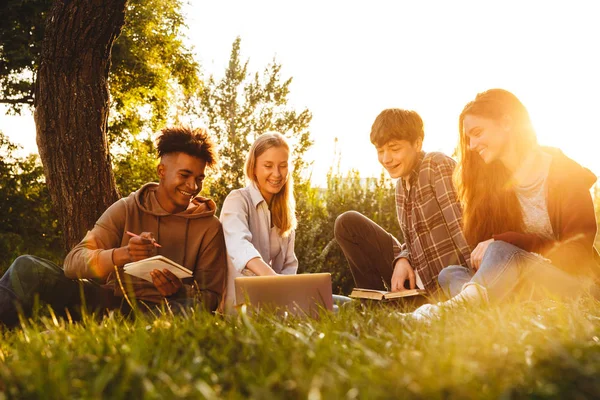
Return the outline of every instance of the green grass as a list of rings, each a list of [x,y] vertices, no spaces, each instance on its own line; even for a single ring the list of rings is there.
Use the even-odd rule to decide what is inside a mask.
[[[573,303],[544,302],[456,310],[444,314],[440,320],[429,325],[400,318],[393,308],[354,306],[342,308],[340,314],[328,314],[318,321],[243,314],[230,318],[216,317],[196,311],[186,317],[163,314],[157,318],[143,317],[127,320],[116,313],[100,321],[90,318],[75,324],[43,317],[18,329],[0,332],[0,398],[103,398],[120,399],[143,398],[280,398],[284,399],[423,398],[430,399],[509,398],[598,398],[600,392],[600,302],[585,299]]]

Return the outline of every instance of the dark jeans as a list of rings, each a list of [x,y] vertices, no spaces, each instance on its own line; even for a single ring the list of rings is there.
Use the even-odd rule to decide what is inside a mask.
[[[71,315],[77,319],[81,312],[83,298],[85,302],[85,308],[89,311],[98,311],[104,309],[120,308],[123,298],[113,296],[113,291],[94,282],[86,280],[73,280],[65,277],[63,269],[50,261],[32,255],[25,255],[17,258],[12,264],[0,280],[0,322],[9,327],[16,326],[19,322],[18,315],[20,310],[25,316],[31,315],[37,297],[41,303],[49,304],[57,315],[64,316],[67,309]]]
[[[381,290],[388,290],[391,286],[391,279],[393,272],[393,264],[394,256],[393,245],[396,240],[393,236],[367,217],[355,211],[349,211],[340,215],[336,220],[334,230],[335,239],[340,246],[349,264],[356,286],[361,288]]]
[[[516,298],[524,300],[533,299],[541,299],[549,296],[567,298],[572,298],[594,289],[591,279],[571,275],[538,256],[503,241],[494,241],[488,246],[479,269],[475,273],[471,270],[461,266],[450,266],[443,269],[438,277],[438,281],[446,296],[453,297],[460,293],[465,285],[477,285],[485,290],[489,302],[499,302],[509,298]]]

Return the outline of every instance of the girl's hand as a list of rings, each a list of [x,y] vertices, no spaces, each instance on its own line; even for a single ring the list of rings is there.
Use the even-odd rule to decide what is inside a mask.
[[[484,242],[480,242],[472,252],[470,260],[472,268],[476,271],[480,268],[482,260],[488,247],[490,243],[494,241],[494,239],[490,239]]]

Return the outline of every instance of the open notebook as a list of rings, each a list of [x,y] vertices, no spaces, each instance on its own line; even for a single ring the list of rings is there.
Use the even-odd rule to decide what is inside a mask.
[[[125,273],[135,276],[148,281],[152,283],[150,272],[156,269],[162,271],[166,269],[170,271],[180,279],[188,278],[193,276],[193,272],[173,261],[161,255],[156,256],[134,262],[125,264],[123,269]]]

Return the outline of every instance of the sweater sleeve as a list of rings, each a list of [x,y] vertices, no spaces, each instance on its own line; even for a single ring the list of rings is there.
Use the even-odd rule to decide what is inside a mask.
[[[536,235],[513,232],[507,232],[492,236],[496,240],[501,240],[512,244],[525,250],[541,254],[550,259],[554,265],[571,273],[578,274],[585,272],[586,267],[590,267],[589,263],[593,260],[593,245],[597,230],[593,201],[589,190],[584,184],[577,184],[570,187],[560,193],[561,197],[558,201],[558,209],[560,213],[560,222],[559,231],[555,233],[559,240],[547,240]]]
[[[63,268],[66,276],[71,279],[84,278],[106,278],[113,270],[112,254],[114,249],[120,246],[124,229],[126,217],[126,205],[123,200],[119,200],[109,207],[98,220],[92,230],[88,232],[81,242],[74,247],[68,254],[65,259]]]
[[[397,238],[393,237],[393,249],[394,259],[392,262],[392,270],[393,270],[398,260],[404,258],[410,263],[412,263],[409,249],[406,243],[406,237],[404,237],[404,243],[399,243]],[[399,199],[399,193],[401,189],[401,178],[396,182],[395,193],[395,204],[397,220],[399,225],[402,226],[401,222],[401,218],[403,211],[402,203]]]
[[[252,233],[249,226],[249,206],[239,191],[233,191],[228,195],[223,204],[220,219],[223,227],[223,231],[228,254],[235,269],[240,272],[244,269],[249,260],[262,256],[252,243]]]

